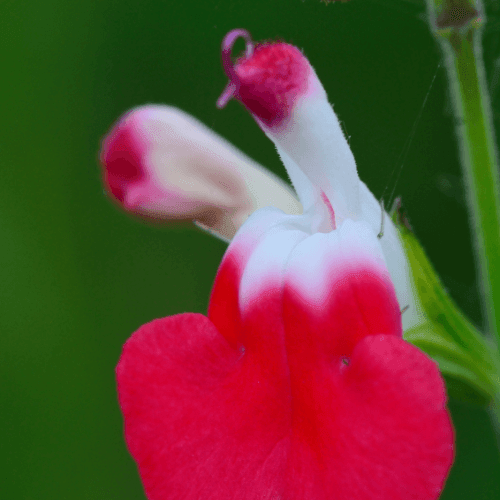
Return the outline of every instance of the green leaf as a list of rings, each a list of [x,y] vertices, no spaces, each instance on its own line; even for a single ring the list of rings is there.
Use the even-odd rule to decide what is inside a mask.
[[[405,332],[404,338],[425,352],[437,362],[441,371],[446,378],[450,394],[459,399],[483,405],[492,401],[500,389],[499,382],[500,365],[498,353],[493,342],[484,337],[470,322],[451,299],[417,239],[411,230],[402,210],[400,200],[396,200],[392,215],[394,221],[399,230],[399,235],[404,247],[411,271],[415,293],[420,301],[425,318],[424,322]]]

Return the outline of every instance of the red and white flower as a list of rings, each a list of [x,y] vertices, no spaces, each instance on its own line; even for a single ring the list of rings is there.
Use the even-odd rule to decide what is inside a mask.
[[[380,206],[358,177],[354,159],[318,78],[306,58],[296,47],[280,42],[254,46],[247,31],[235,30],[227,35],[223,44],[223,62],[230,81],[218,103],[221,107],[232,97],[242,102],[276,146],[301,201],[304,213],[292,215],[272,206],[255,211],[240,227],[224,256],[215,281],[207,316],[189,313],[156,320],[140,328],[126,343],[117,370],[119,398],[125,421],[126,442],[138,465],[148,499],[230,500],[356,500],[437,499],[453,461],[453,430],[446,406],[446,392],[436,364],[402,338],[401,300],[408,299],[408,288],[400,278],[399,303],[392,280],[406,273],[404,256],[397,251],[395,228],[387,222],[383,238],[379,241]],[[162,141],[166,109],[145,108],[123,119],[105,141],[103,157],[109,189],[122,204],[148,215],[178,210],[180,214],[196,208],[168,191],[171,180],[163,178],[157,166],[167,154]],[[246,55],[233,63],[230,56],[233,43],[241,35],[248,41]]]

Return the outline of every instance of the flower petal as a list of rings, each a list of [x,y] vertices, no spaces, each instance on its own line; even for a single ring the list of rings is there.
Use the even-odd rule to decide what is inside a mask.
[[[117,369],[119,399],[125,420],[125,436],[130,451],[137,462],[148,500],[180,499],[189,500],[272,500],[279,497],[284,488],[284,466],[289,449],[290,395],[283,356],[272,356],[274,369],[270,377],[270,366],[264,366],[256,356],[243,355],[239,350],[231,348],[207,318],[196,314],[184,314],[155,321],[142,327],[125,344]]]
[[[340,363],[341,359],[348,358],[357,343],[366,336],[382,333],[402,337],[401,314],[393,285],[386,267],[379,243],[366,222],[346,220],[340,228],[327,234],[317,233],[309,237],[296,246],[288,259],[284,282],[283,314],[288,340],[290,331],[296,332],[299,337],[298,341],[301,358],[307,356],[304,344],[311,348],[311,355]],[[316,357],[312,363],[318,363]]]
[[[359,215],[358,177],[354,159],[336,116],[328,102],[326,94],[312,67],[300,51],[294,46],[280,42],[257,45],[246,57],[239,59],[233,68],[227,58],[227,47],[234,43],[234,33],[230,32],[223,43],[223,56],[226,72],[234,89],[234,96],[244,104],[264,131],[275,144],[306,212],[317,200],[320,190],[324,192],[334,208],[338,224],[346,218],[356,219]],[[247,38],[247,47],[251,45]]]
[[[453,430],[447,410],[445,389],[437,365],[417,349],[401,339],[401,313],[382,255],[379,243],[365,222],[346,221],[339,229],[327,234],[314,234],[296,246],[288,262],[284,279],[283,316],[293,406],[290,469],[304,472],[309,481],[294,473],[287,485],[292,499],[316,498],[401,500],[406,499],[434,499],[439,496],[453,460]]]
[[[425,317],[413,280],[410,267],[397,229],[389,215],[384,212],[383,235],[379,240],[389,272],[397,294],[400,309],[405,311],[402,316],[403,326],[403,332],[425,321]],[[364,183],[360,181],[360,195],[362,219],[368,223],[375,234],[380,232],[382,225],[382,208],[379,202]]]
[[[286,494],[282,498],[297,500],[313,499],[360,500],[409,500],[438,499],[453,461],[453,429],[445,406],[446,400],[443,383],[436,365],[415,347],[392,335],[372,335],[364,338],[355,346],[348,365],[323,362],[314,367],[289,353],[293,408],[291,452]]]
[[[278,248],[272,249],[275,260],[270,260],[267,254],[262,255],[266,257],[261,260],[255,257],[257,249],[273,247],[267,243],[274,233],[273,228],[278,228],[282,232],[283,226],[303,223],[303,216],[294,216],[285,214],[280,210],[270,206],[259,210],[251,215],[232,241],[224,256],[216,277],[209,302],[208,317],[233,347],[242,343],[243,328],[242,317],[242,311],[246,311],[246,305],[252,302],[253,298],[259,295],[261,282],[266,286],[270,283],[279,281],[284,270],[287,254],[286,242],[277,241]],[[269,322],[275,317],[281,317],[280,310],[270,312],[270,318],[262,320]],[[242,281],[245,273],[245,286],[242,287]],[[252,265],[248,265],[251,259]]]
[[[285,183],[242,153],[190,115],[170,106],[149,105],[134,109],[123,116],[112,128],[103,141],[101,156],[105,184],[112,197],[127,210],[143,216],[159,219],[196,219],[200,226],[230,240],[249,215],[258,208],[270,205],[277,206],[290,213],[300,213],[301,208],[292,191]]]

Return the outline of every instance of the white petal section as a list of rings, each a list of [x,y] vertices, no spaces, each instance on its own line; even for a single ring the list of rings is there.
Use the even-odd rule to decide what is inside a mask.
[[[358,187],[359,180],[354,158],[341,129],[339,122],[313,69],[311,67],[307,91],[295,101],[290,118],[281,126],[270,128],[260,123],[261,127],[275,144],[302,203],[309,203],[311,187],[304,183],[304,176],[298,173],[297,166],[316,189],[324,191],[333,207],[338,225],[348,218],[356,220],[360,211]]]
[[[308,232],[310,227],[310,222],[308,216],[285,214],[282,210],[271,207],[265,207],[254,212],[247,220],[243,226],[239,229],[228,248],[226,254],[233,253],[247,256],[243,259],[247,262],[249,254],[253,252],[262,239],[266,237],[268,233],[276,228],[293,227]]]
[[[413,288],[413,283],[408,262],[396,228],[389,215],[385,212],[384,219],[384,228],[383,235],[379,240],[391,278],[395,287],[397,298],[402,310],[409,306],[402,315],[403,327],[404,331],[424,321],[424,317],[422,309],[416,293]],[[374,234],[379,234],[381,227],[381,206],[379,202],[364,183],[360,181],[360,188],[361,210],[362,217],[369,225]]]
[[[259,301],[266,300],[266,296],[271,292],[277,290],[281,290],[283,285],[283,275],[287,261],[294,247],[309,235],[299,230],[284,230],[280,228],[275,230],[270,231],[263,240],[256,248],[248,262],[241,280],[239,300],[242,317],[244,318],[247,310],[251,309],[254,304]]]
[[[286,168],[287,173],[292,184],[299,197],[304,212],[307,211],[314,206],[317,200],[317,190],[311,181],[292,158],[288,155],[286,151],[282,149],[278,143],[275,143],[277,151],[282,161]],[[274,138],[267,134],[272,141]]]
[[[343,280],[349,271],[354,272],[360,269],[371,269],[381,276],[385,275],[389,278],[383,254],[380,245],[368,224],[363,221],[346,220],[337,230],[329,233],[318,233],[314,234],[295,247],[287,267],[286,278],[286,283],[298,293],[304,301],[316,308],[322,308],[335,286],[335,279]]]
[[[239,296],[240,311],[243,318],[246,311],[257,302],[263,300],[270,291],[282,288],[284,269],[294,247],[310,235],[308,231],[310,224],[307,216],[295,216],[287,215],[277,209],[265,208],[254,213],[239,231],[228,250],[228,252],[243,250],[250,244],[253,248],[251,254],[246,262],[240,283]],[[256,227],[261,241],[255,244]],[[273,218],[275,223],[271,224]],[[266,230],[262,231],[265,226]]]
[[[164,106],[155,106],[146,108],[143,124],[148,136],[156,138],[156,147],[149,152],[151,164],[158,166],[158,175],[162,183],[176,186],[204,206],[206,211],[214,208],[223,219],[214,223],[209,228],[230,238],[252,212],[264,206],[274,206],[288,213],[300,213],[300,207],[290,188],[276,176],[252,160],[228,142],[193,117],[175,108]]]

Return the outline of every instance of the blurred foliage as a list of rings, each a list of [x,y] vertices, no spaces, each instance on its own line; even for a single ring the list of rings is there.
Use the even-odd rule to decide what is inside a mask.
[[[154,318],[186,311],[205,312],[211,284],[226,245],[190,226],[158,228],[130,219],[116,209],[103,193],[97,159],[100,139],[115,119],[129,107],[148,102],[169,102],[191,113],[281,176],[285,174],[273,146],[236,102],[219,112],[214,105],[226,82],[220,65],[219,46],[226,31],[240,26],[249,29],[257,40],[278,37],[302,47],[324,84],[347,133],[363,179],[378,197],[387,185],[392,190],[391,172],[400,166],[403,149],[437,68],[437,77],[404,162],[396,191],[403,199],[413,227],[452,297],[475,324],[481,323],[468,225],[461,187],[460,171],[444,71],[438,65],[441,56],[426,24],[423,2],[416,0],[355,0],[326,6],[318,0],[191,1],[153,0],[88,0],[84,2],[17,0],[0,2],[0,40],[2,68],[0,163],[0,275],[1,471],[0,498],[25,499],[144,499],[137,472],[122,439],[122,421],[116,400],[114,370],[123,343],[138,326]],[[457,432],[457,458],[442,499],[499,499],[500,462],[486,411],[451,400],[450,406]],[[489,23],[485,33],[485,57],[496,117],[500,118],[500,7],[497,0],[488,2]]]

